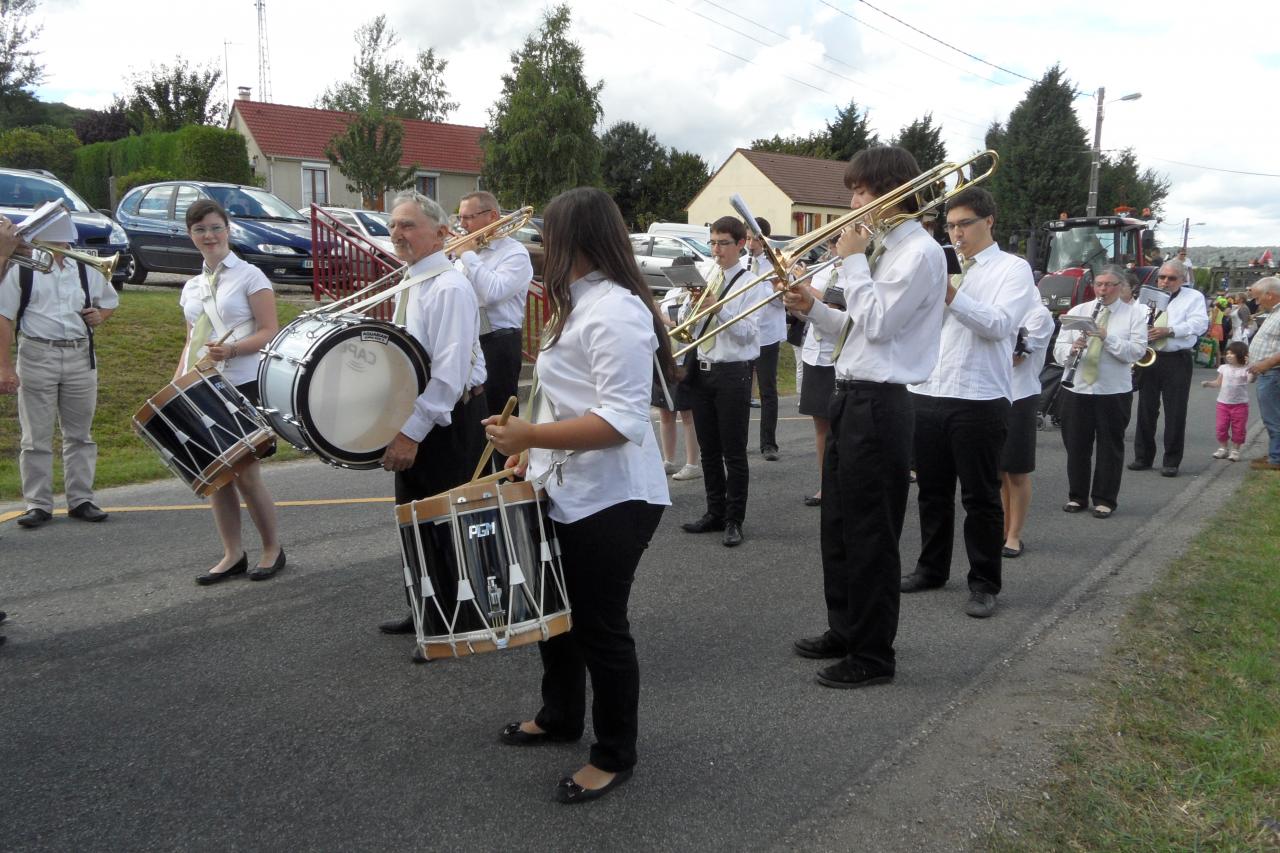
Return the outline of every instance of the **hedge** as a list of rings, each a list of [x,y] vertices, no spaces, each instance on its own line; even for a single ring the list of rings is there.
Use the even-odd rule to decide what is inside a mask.
[[[95,207],[109,207],[109,180],[111,176],[121,177],[147,169],[172,175],[177,179],[220,181],[247,184],[253,181],[244,137],[235,131],[200,125],[190,125],[173,132],[145,134],[81,147],[75,154],[75,167],[69,183]]]

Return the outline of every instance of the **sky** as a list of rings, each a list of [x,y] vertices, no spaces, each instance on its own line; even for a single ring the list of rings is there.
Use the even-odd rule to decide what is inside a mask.
[[[685,0],[571,0],[573,38],[583,47],[588,80],[603,80],[601,131],[619,121],[633,121],[654,133],[662,144],[702,154],[712,169],[755,138],[817,130],[851,99],[869,110],[871,126],[884,139],[927,112],[941,125],[950,160],[978,152],[991,121],[1004,121],[1035,79],[1056,62],[1080,91],[1077,113],[1092,140],[1098,87],[1106,88],[1102,149],[1134,148],[1140,163],[1172,181],[1159,234],[1162,246],[1181,243],[1183,224],[1190,221],[1189,246],[1280,245],[1280,114],[1275,93],[1280,90],[1280,2],[1166,0],[1158,3],[1032,3],[1022,0],[943,4],[921,0]],[[513,53],[537,27],[548,5],[494,0],[426,3],[385,0],[375,7],[297,0],[266,0],[272,102],[311,106],[327,86],[349,76],[356,28],[381,11],[400,38],[399,53],[406,60],[429,46],[448,63],[444,81],[459,108],[448,117],[454,123],[485,125]],[[45,27],[37,46],[48,74],[37,96],[79,107],[105,108],[132,72],[181,57],[226,68],[230,94],[247,84],[258,99],[257,10],[252,0],[236,0],[190,12],[168,0],[43,0],[35,16]],[[103,33],[112,33],[106,50],[91,47]],[[1139,92],[1138,101],[1115,100]]]

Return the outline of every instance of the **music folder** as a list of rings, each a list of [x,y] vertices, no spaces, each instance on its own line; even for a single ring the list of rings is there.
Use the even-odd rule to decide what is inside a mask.
[[[1090,317],[1084,316],[1076,316],[1063,314],[1060,318],[1061,330],[1066,331],[1075,331],[1087,334],[1096,333],[1099,328],[1097,322]]]
[[[680,287],[694,289],[706,288],[707,283],[696,267],[692,265],[673,265],[664,268],[663,273],[673,287]]]

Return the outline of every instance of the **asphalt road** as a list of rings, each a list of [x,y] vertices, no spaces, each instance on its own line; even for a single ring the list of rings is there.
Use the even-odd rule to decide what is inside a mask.
[[[568,810],[549,799],[554,782],[586,760],[586,743],[523,750],[500,745],[497,732],[537,708],[540,663],[532,648],[420,666],[409,663],[410,641],[377,633],[375,623],[404,612],[391,504],[370,502],[280,509],[290,567],[270,583],[237,580],[204,589],[192,580],[218,556],[212,524],[204,510],[114,512],[107,524],[89,525],[60,518],[36,532],[0,525],[0,606],[11,614],[0,664],[0,767],[4,769],[0,837],[8,850],[178,849],[709,850],[767,849],[783,844],[792,829],[839,818],[846,794],[883,757],[910,743],[930,716],[963,696],[1023,639],[1089,571],[1221,462],[1211,461],[1213,392],[1195,387],[1192,396],[1187,455],[1178,479],[1126,472],[1116,517],[1103,521],[1058,510],[1065,497],[1064,453],[1057,432],[1041,433],[1026,554],[1005,564],[1005,587],[994,619],[966,618],[963,566],[945,590],[903,598],[895,683],[861,691],[832,691],[814,683],[815,663],[792,655],[791,641],[824,629],[817,542],[818,511],[800,503],[817,485],[811,425],[784,399],[781,462],[766,463],[754,452],[745,546],[726,550],[715,535],[690,536],[677,528],[702,510],[702,482],[672,483],[673,502],[640,569],[630,608],[642,666],[641,762],[631,783],[601,802]],[[278,500],[386,497],[392,484],[383,472],[340,472],[307,460],[269,468],[268,483]],[[102,492],[105,508],[192,504],[190,492],[174,481]],[[907,566],[919,548],[913,500],[902,545]]]

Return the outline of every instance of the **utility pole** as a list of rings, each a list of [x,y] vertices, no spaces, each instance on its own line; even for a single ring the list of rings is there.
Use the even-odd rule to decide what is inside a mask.
[[[1094,218],[1097,214],[1097,205],[1100,163],[1100,140],[1103,121],[1103,109],[1106,87],[1098,87],[1096,95],[1097,101],[1095,131],[1093,145],[1086,216]]]
[[[256,0],[258,23],[258,49],[259,97],[262,102],[271,102],[271,84],[265,0]]]
[[[1184,221],[1184,230],[1181,248],[1183,252],[1187,251],[1189,236],[1190,221],[1188,216]]]

